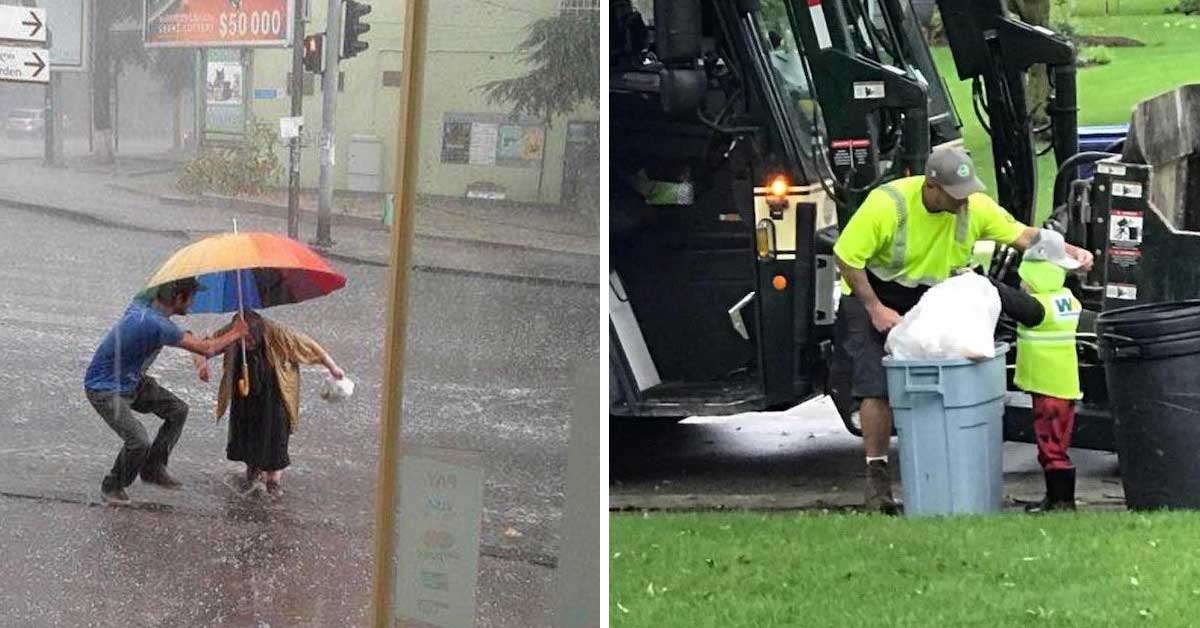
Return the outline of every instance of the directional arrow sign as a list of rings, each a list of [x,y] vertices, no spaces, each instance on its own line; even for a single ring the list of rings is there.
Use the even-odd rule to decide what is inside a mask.
[[[0,40],[7,40],[19,42],[45,43],[47,39],[46,14],[44,9],[13,6],[0,5]]]
[[[0,46],[0,81],[7,81],[41,83],[48,83],[50,73],[47,50],[41,49]]]

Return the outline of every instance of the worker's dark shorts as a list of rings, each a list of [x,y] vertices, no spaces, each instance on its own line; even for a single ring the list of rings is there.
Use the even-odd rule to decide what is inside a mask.
[[[834,371],[842,377],[850,375],[850,393],[855,399],[872,398],[888,399],[886,371],[882,365],[886,336],[875,329],[861,300],[854,295],[843,295],[840,302],[835,329],[835,359]],[[894,282],[882,281],[871,272],[867,272],[868,280],[880,301],[903,316],[915,306],[928,288],[923,286],[909,288]]]
[[[861,300],[854,295],[842,295],[840,302],[835,327],[836,359],[844,361],[837,370],[850,374],[850,386],[852,397],[857,398],[888,398],[886,373],[881,361],[885,355],[885,335],[875,329]]]

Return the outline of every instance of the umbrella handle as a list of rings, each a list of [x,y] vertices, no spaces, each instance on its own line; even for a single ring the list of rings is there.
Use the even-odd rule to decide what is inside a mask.
[[[243,368],[241,377],[238,382],[239,392],[242,397],[248,396],[250,389],[250,385],[248,373],[248,365],[246,353],[245,341],[243,337],[240,341]],[[242,289],[242,269],[236,269],[237,289],[239,308],[238,313],[242,321],[245,322]],[[236,217],[233,221],[234,234],[238,233]]]

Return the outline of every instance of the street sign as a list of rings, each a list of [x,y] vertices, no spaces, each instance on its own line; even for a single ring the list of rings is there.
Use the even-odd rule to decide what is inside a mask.
[[[44,49],[0,46],[0,81],[26,82],[33,83],[48,83],[49,77],[48,52]]]
[[[42,18],[50,41],[48,62],[51,70],[58,72],[62,71],[79,72],[87,71],[88,44],[86,27],[90,2],[83,0],[33,0],[30,4],[35,4],[42,13]]]
[[[40,9],[16,6],[0,5],[0,40],[7,40],[25,43],[45,43],[47,30],[45,26],[46,14],[44,10]]]

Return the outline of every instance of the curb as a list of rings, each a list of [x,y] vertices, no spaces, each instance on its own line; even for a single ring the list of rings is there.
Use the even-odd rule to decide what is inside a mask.
[[[183,240],[191,240],[197,234],[210,232],[195,232],[178,229],[162,229],[116,220],[88,212],[0,197],[0,205],[28,212],[49,215],[83,224],[163,236]],[[461,268],[415,264],[410,267],[417,272],[445,274],[493,279],[543,285],[552,285],[593,288],[599,285],[598,271],[596,281],[513,273],[509,274]],[[390,260],[383,257],[321,251],[322,255],[330,259],[352,264],[386,268],[390,265]],[[490,243],[466,239],[442,238],[448,240],[467,244],[492,245]],[[437,239],[441,236],[416,236],[422,239]],[[558,254],[557,252],[532,249],[543,253]],[[494,245],[502,248],[506,245]]]
[[[440,234],[424,234],[414,230],[414,236],[420,238],[484,245],[501,248],[554,254],[586,258],[599,258],[598,254],[553,249],[532,245]],[[220,203],[228,207],[252,213],[277,217],[286,216],[287,206],[208,193],[204,193],[199,198]],[[359,216],[333,213],[330,222],[335,225],[347,225],[373,231],[390,232],[391,228],[383,224],[381,220]],[[300,213],[316,219],[316,211],[301,208]]]
[[[201,199],[217,203],[213,207],[220,209],[222,205],[227,208],[263,216],[278,217],[286,217],[287,206],[208,193],[197,196],[158,194],[118,183],[110,182],[105,185],[112,189],[176,206],[199,206]],[[531,245],[503,242],[474,238],[437,234],[424,234],[416,231],[415,237],[425,239],[472,244],[476,244],[521,251],[532,251],[583,258],[599,258],[598,254],[553,249]],[[384,225],[381,221],[365,217],[342,214],[332,214],[331,219],[332,224],[350,226],[378,232],[391,232],[390,227]],[[301,214],[315,219],[317,212],[301,208]]]

